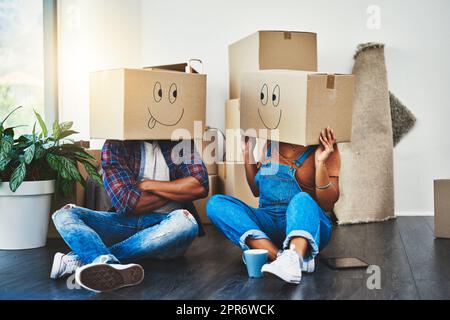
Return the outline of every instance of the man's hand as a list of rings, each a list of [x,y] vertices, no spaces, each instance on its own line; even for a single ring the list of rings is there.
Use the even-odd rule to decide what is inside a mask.
[[[242,138],[241,143],[241,147],[243,152],[244,158],[244,162],[248,164],[255,164],[256,162],[254,158],[254,150],[256,146],[256,138],[247,136],[243,137]]]
[[[253,137],[246,136],[242,138],[241,143],[241,147],[244,154],[252,154],[256,145],[256,139]]]

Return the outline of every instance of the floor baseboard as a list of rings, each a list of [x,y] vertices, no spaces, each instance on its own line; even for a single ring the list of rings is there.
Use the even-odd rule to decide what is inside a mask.
[[[434,216],[434,212],[432,211],[396,211],[395,214],[397,216]]]

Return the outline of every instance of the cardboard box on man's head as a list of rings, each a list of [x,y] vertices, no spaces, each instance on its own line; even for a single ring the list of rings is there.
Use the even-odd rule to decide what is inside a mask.
[[[247,136],[257,136],[283,142],[307,146],[319,144],[319,136],[321,131],[328,126],[333,129],[338,142],[351,142],[354,87],[354,75],[335,74],[331,75],[301,71],[283,70],[265,70],[243,74],[241,92],[241,126]]]
[[[229,69],[230,77],[229,81],[230,99],[235,99],[240,97],[240,80],[242,73],[261,70],[274,69],[301,70],[306,71],[317,71],[317,37],[315,33],[308,32],[288,31],[271,31],[267,30],[254,33],[245,38],[234,43],[229,46]]]
[[[186,64],[173,65],[140,69],[118,69],[94,72],[90,75],[90,132],[91,138],[104,139],[131,140],[153,140],[178,139],[180,134],[185,138],[194,139],[195,132],[194,127],[195,121],[204,128],[206,101],[206,75],[202,74],[185,72]],[[177,134],[173,136],[175,129]]]

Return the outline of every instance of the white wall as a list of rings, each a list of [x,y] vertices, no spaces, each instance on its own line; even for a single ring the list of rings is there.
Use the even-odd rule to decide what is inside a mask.
[[[113,68],[128,67],[140,67],[141,61],[141,0],[59,0],[57,4],[58,16],[58,56],[59,117],[59,121],[74,121],[74,129],[80,132],[78,139],[89,140],[89,73],[93,71]]]
[[[208,77],[208,94],[207,121],[210,126],[224,126],[223,104],[228,92],[228,66],[227,45],[259,29],[276,29],[314,31],[318,33],[319,68],[323,71],[350,72],[353,64],[352,56],[358,43],[378,40],[386,44],[386,56],[390,89],[414,112],[418,119],[417,127],[395,148],[395,173],[396,209],[398,213],[431,213],[433,209],[433,179],[450,177],[450,141],[447,128],[450,120],[450,94],[448,76],[450,69],[450,45],[446,31],[450,30],[450,2],[445,0],[354,0],[330,1],[322,0],[247,1],[231,0],[224,1],[184,0],[160,1],[142,0],[142,59],[146,65],[184,61],[191,56],[203,59]],[[366,24],[368,18],[367,9],[371,4],[378,5],[381,10],[381,29],[369,30]]]

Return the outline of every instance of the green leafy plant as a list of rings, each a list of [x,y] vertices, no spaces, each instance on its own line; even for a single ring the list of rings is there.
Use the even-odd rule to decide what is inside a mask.
[[[79,132],[71,130],[73,123],[69,122],[59,123],[55,121],[50,132],[41,116],[35,111],[36,119],[40,129],[37,133],[35,122],[31,134],[24,134],[15,139],[14,131],[17,127],[5,127],[6,120],[21,107],[18,107],[10,112],[0,123],[0,182],[9,182],[10,189],[15,192],[24,181],[56,180],[56,190],[66,196],[73,194],[74,182],[78,182],[86,187],[86,182],[78,170],[78,164],[83,165],[89,176],[95,181],[102,185],[102,180],[93,162],[95,158],[88,153],[84,148],[75,144],[69,137]]]

